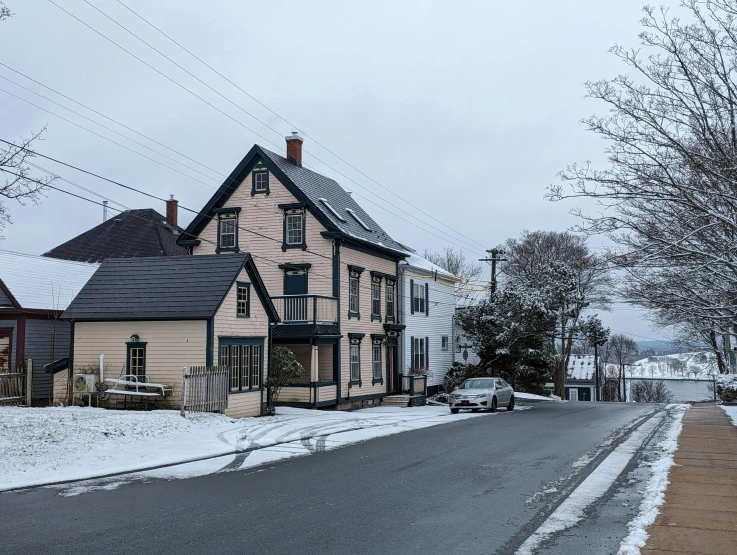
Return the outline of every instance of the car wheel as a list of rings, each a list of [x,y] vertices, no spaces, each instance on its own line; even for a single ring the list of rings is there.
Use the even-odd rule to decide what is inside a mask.
[[[490,412],[496,412],[497,410],[497,401],[496,397],[493,397],[492,399]]]
[[[450,411],[453,414],[458,414],[459,410],[458,408],[451,408]]]
[[[507,407],[507,411],[513,411],[514,409],[514,404],[515,402],[514,397],[513,395],[510,399],[510,401]]]

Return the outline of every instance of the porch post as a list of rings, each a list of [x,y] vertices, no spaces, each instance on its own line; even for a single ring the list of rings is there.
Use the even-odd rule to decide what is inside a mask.
[[[316,382],[318,382],[318,346],[314,344],[312,346],[311,358],[310,379],[312,383],[313,398],[312,401],[314,406],[316,406],[317,400],[317,387]]]

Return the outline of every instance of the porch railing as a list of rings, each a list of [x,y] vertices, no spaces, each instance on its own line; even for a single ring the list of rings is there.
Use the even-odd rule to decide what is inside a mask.
[[[427,376],[419,375],[402,375],[402,393],[412,395],[426,395],[426,388]]]
[[[282,323],[286,324],[299,323],[337,323],[338,317],[338,303],[337,298],[318,295],[284,295],[271,297]]]

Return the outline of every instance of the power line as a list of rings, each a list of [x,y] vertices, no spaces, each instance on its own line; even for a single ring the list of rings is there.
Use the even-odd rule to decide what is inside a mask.
[[[135,11],[120,0],[117,0],[117,2],[155,30],[188,54],[204,65],[216,74],[253,100],[294,129],[298,131],[329,153],[374,183],[427,216],[440,223],[457,234],[465,238],[470,240],[483,248],[483,244],[478,242],[449,226],[444,222],[434,217],[415,205],[405,199],[392,190],[365,173],[316,139],[305,132],[248,92],[199,57]]]
[[[107,36],[62,7],[53,0],[47,0],[52,4],[100,36],[182,89],[194,96],[233,121],[253,133],[278,149],[280,147],[269,139],[228,114],[193,91],[167,75]],[[233,105],[258,121],[274,132],[282,136],[277,130],[264,123],[215,89],[200,79],[131,31],[96,7],[90,4],[92,7],[150,48],[155,51]],[[359,187],[372,194],[383,201],[380,197],[331,165],[305,150],[316,160]],[[409,212],[399,207],[394,207],[418,221],[422,220]],[[477,248],[461,240],[453,237],[454,240],[464,244],[472,250]],[[450,237],[447,233],[427,223],[423,222],[427,226],[440,232]],[[446,238],[432,234],[437,237],[449,242]],[[405,200],[412,207],[419,210],[417,207]],[[368,200],[365,196],[355,193],[360,197]],[[466,248],[453,242],[462,249]],[[451,229],[446,224],[442,224]],[[386,189],[383,185],[379,185]]]

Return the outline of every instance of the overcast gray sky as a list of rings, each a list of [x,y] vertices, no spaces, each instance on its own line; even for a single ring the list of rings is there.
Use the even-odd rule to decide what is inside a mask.
[[[393,237],[421,251],[462,246],[470,259],[526,229],[564,230],[576,223],[572,201],[554,204],[542,199],[545,188],[568,162],[603,161],[603,143],[581,126],[580,119],[606,107],[584,98],[583,81],[613,76],[623,68],[606,50],[615,43],[636,45],[643,0],[530,0],[526,2],[472,1],[445,2],[376,0],[369,2],[272,0],[267,2],[170,0],[123,0],[128,5],[265,104],[376,181],[470,239],[451,232],[307,139],[305,161],[317,170],[336,178]],[[0,25],[0,62],[216,170],[211,171],[110,123],[1,66],[0,74],[177,159],[170,161],[64,110],[1,78],[1,88],[183,172],[173,171],[0,91],[0,138],[12,140],[48,125],[45,141],[35,144],[38,151],[160,196],[174,194],[181,204],[198,210],[254,143],[280,152],[292,127],[184,53],[114,0],[88,0],[276,131],[253,119],[134,38],[81,0],[55,0],[59,5],[276,145],[254,134],[130,56],[46,0],[4,0],[15,16]],[[14,223],[5,229],[1,249],[40,254],[101,222],[101,208],[51,190],[41,206],[11,206]],[[37,158],[36,163],[130,208],[152,207],[165,212],[159,202]],[[603,315],[608,326],[647,338],[660,338],[637,309],[617,304],[613,313]],[[63,189],[101,200],[62,181]],[[180,226],[192,218],[180,211]]]

